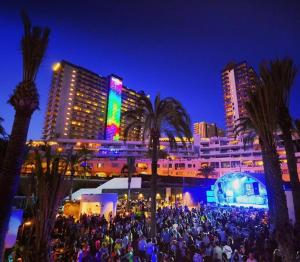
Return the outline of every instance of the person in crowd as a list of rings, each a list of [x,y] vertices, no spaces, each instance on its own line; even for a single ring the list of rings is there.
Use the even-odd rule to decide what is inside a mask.
[[[101,262],[131,261],[136,262],[154,262],[161,261],[170,262],[174,261],[195,262],[214,262],[223,261],[234,262],[281,261],[280,251],[273,252],[278,248],[273,234],[269,231],[268,218],[268,213],[263,210],[252,208],[244,208],[207,205],[201,205],[196,208],[190,209],[177,203],[175,206],[166,206],[158,208],[156,216],[157,226],[157,236],[149,239],[149,222],[145,213],[150,202],[139,201],[135,203],[135,212],[127,213],[119,213],[114,217],[110,216],[106,218],[103,216],[83,213],[77,221],[73,217],[57,216],[51,239],[52,254],[56,254],[58,250],[63,250],[63,254],[54,261]],[[18,245],[22,245],[22,241],[27,238],[21,237],[18,241]]]

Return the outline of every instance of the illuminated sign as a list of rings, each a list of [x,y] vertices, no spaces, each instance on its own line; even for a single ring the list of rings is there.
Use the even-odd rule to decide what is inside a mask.
[[[119,79],[115,77],[111,76],[110,81],[110,85],[108,101],[107,121],[106,128],[106,139],[109,140],[119,140],[120,132],[120,128],[121,106],[121,99],[122,85],[122,81]]]

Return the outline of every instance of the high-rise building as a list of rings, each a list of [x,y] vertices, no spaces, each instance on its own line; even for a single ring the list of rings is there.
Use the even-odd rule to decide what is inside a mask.
[[[214,123],[200,122],[196,122],[198,123],[194,123],[194,135],[198,135],[202,138],[221,137],[225,135],[225,131],[217,127],[218,126]]]
[[[126,120],[123,116],[124,112],[128,111],[130,109],[136,108],[138,100],[140,97],[142,92],[137,92],[124,86],[123,85],[122,94],[122,105],[121,112],[120,135],[120,139],[124,141],[124,131],[126,124]],[[142,138],[142,133],[140,129],[134,128],[128,135],[127,140],[132,141],[140,141]]]
[[[108,87],[106,78],[88,70],[65,61],[61,61],[53,66],[53,74],[52,81],[47,108],[43,135],[45,139],[50,139],[58,137],[63,138],[75,138],[98,139],[103,139],[105,132],[106,111],[107,103],[107,93]]]
[[[111,75],[109,79],[108,105],[107,110],[106,130],[106,134],[105,138],[108,140],[119,140],[120,138],[120,126],[121,118],[122,96],[122,88],[123,90],[122,78],[119,77],[114,75]]]
[[[138,100],[141,94],[135,91],[124,86],[122,82],[122,78],[115,75],[111,75],[109,80],[108,105],[107,111],[106,132],[106,140],[125,140],[124,132],[126,125],[126,119],[122,116],[128,110],[136,108]],[[128,133],[126,140],[135,141],[141,140],[141,131],[135,128]]]
[[[237,63],[230,63],[226,65],[222,72],[222,81],[224,98],[225,114],[227,133],[229,136],[233,134],[233,130],[239,119],[247,116],[245,107],[245,103],[248,98],[248,92],[254,85],[254,81],[255,73],[252,67],[249,67],[246,62]]]
[[[61,61],[53,66],[53,76],[49,95],[44,127],[43,134],[43,138],[47,140],[56,138],[85,139],[96,139],[119,140],[123,125],[121,124],[122,112],[135,106],[134,99],[130,98],[130,103],[127,102],[127,88],[123,86],[122,78],[115,75],[104,77],[89,70],[65,61]],[[130,90],[134,97],[138,97],[138,93],[132,90]]]

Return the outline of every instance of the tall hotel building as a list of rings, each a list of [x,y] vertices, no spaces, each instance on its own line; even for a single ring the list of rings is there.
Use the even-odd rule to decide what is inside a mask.
[[[254,79],[255,73],[253,68],[248,66],[246,62],[242,62],[237,64],[233,63],[226,65],[222,72],[222,81],[224,98],[225,114],[227,133],[229,136],[233,135],[233,130],[235,126],[238,122],[238,119],[246,116],[245,102],[248,98],[248,90],[254,86]]]
[[[104,77],[79,66],[70,63],[66,61],[62,61],[53,65],[53,76],[49,95],[43,133],[43,138],[47,140],[58,138],[75,139],[89,139],[93,140],[97,139],[118,140],[122,137],[124,125],[124,120],[122,120],[122,112],[132,108],[137,104],[135,102],[140,94],[123,86],[122,78],[115,75]],[[129,140],[141,136],[135,129],[129,136]]]
[[[124,140],[124,132],[126,121],[125,123],[125,118],[123,117],[123,113],[130,109],[134,108],[136,107],[136,103],[142,93],[143,92],[137,92],[124,86],[123,85],[122,94],[122,102],[121,113],[120,132],[120,140]],[[134,141],[138,141],[142,140],[142,130],[135,128],[128,135],[128,136],[127,140]]]

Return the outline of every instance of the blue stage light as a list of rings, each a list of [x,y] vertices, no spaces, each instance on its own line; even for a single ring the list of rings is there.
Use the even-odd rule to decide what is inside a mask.
[[[234,190],[238,190],[240,186],[240,182],[239,179],[237,179],[232,182],[232,183]]]

